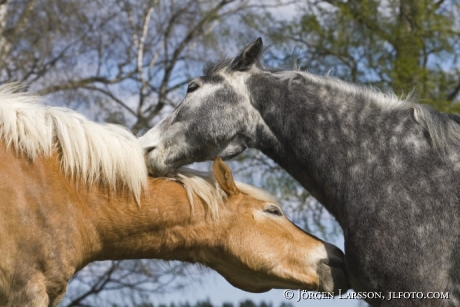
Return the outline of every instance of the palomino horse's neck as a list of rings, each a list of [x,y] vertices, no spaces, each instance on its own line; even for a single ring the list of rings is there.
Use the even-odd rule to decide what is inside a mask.
[[[92,219],[100,240],[101,248],[96,254],[97,260],[134,259],[148,258],[153,259],[195,261],[194,252],[190,247],[198,245],[198,240],[204,244],[209,234],[209,228],[213,223],[209,223],[212,218],[210,214],[205,212],[204,207],[199,204],[193,205],[193,213],[184,188],[180,183],[171,180],[149,178],[148,188],[143,194],[140,205],[138,205],[129,193],[124,197],[111,198],[107,191],[97,191],[89,195],[88,209],[92,214]]]
[[[260,93],[252,96],[254,105],[261,115],[267,127],[260,127],[257,137],[257,147],[286,169],[291,174],[340,220],[346,214],[340,205],[357,188],[352,185],[368,174],[368,170],[377,167],[376,161],[383,161],[388,159],[395,147],[388,143],[392,136],[397,137],[407,131],[413,133],[414,138],[423,138],[422,132],[416,127],[409,109],[402,108],[403,102],[391,97],[357,88],[334,80],[329,82],[325,79],[307,74],[292,72],[285,72],[278,75],[269,73],[253,76],[247,82],[252,93]],[[387,108],[382,102],[387,98]],[[269,97],[281,97],[275,101]]]

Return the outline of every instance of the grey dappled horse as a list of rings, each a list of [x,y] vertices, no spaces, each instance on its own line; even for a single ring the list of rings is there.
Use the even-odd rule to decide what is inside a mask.
[[[185,100],[172,114],[139,139],[145,149],[150,170],[157,175],[166,174],[187,163],[212,159],[216,156],[231,158],[247,148],[257,148],[281,165],[329,210],[343,228],[345,238],[346,266],[350,283],[356,291],[381,291],[387,297],[383,300],[367,300],[373,306],[455,306],[460,304],[460,117],[438,112],[413,102],[400,100],[394,94],[384,94],[374,90],[346,83],[329,76],[322,77],[299,71],[289,71],[265,67],[259,63],[263,48],[262,41],[258,39],[237,56],[206,67],[203,75],[190,82]],[[417,296],[437,292],[449,292],[449,299],[430,300],[418,299],[387,299],[402,291],[418,292]]]

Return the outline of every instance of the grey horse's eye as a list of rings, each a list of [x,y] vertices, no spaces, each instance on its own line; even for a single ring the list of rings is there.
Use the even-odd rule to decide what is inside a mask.
[[[282,216],[283,214],[281,210],[278,206],[274,205],[269,205],[271,206],[267,207],[264,211],[271,214],[279,216]]]
[[[187,89],[187,93],[191,93],[198,89],[199,87],[200,86],[196,83],[192,82],[190,83],[189,84]]]

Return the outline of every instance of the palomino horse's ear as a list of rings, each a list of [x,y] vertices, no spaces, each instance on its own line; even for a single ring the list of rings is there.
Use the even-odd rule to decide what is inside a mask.
[[[263,43],[260,37],[258,39],[244,49],[241,54],[236,57],[231,63],[229,67],[232,70],[244,71],[250,69],[251,66],[257,62],[261,55],[263,50]]]
[[[237,195],[239,192],[234,181],[231,169],[228,166],[220,157],[216,157],[214,160],[213,168],[216,179],[222,189],[228,195]]]

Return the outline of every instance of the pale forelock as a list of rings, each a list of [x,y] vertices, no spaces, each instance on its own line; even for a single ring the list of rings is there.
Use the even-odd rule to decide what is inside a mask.
[[[280,204],[279,199],[272,195],[268,192],[260,188],[241,182],[235,182],[236,185],[239,191],[245,194],[262,201],[276,204]]]
[[[115,189],[119,184],[131,191],[138,202],[142,191],[147,183],[147,171],[142,148],[133,134],[123,127],[111,124],[104,125],[90,121],[82,115],[69,109],[57,107],[42,106],[43,98],[26,93],[17,93],[20,87],[16,84],[0,85],[0,139],[17,152],[25,155],[34,161],[39,157],[49,157],[56,152],[60,154],[62,170],[67,176],[80,179],[89,185],[99,183]]]
[[[219,215],[219,207],[222,206],[227,199],[226,193],[222,190],[213,173],[209,172],[202,172],[191,169],[182,166],[174,176],[174,179],[183,184],[192,207],[199,197],[210,211],[211,215],[214,219],[218,219]],[[236,185],[239,191],[244,194],[265,202],[279,203],[278,199],[266,191],[248,184],[240,182],[235,182]]]

